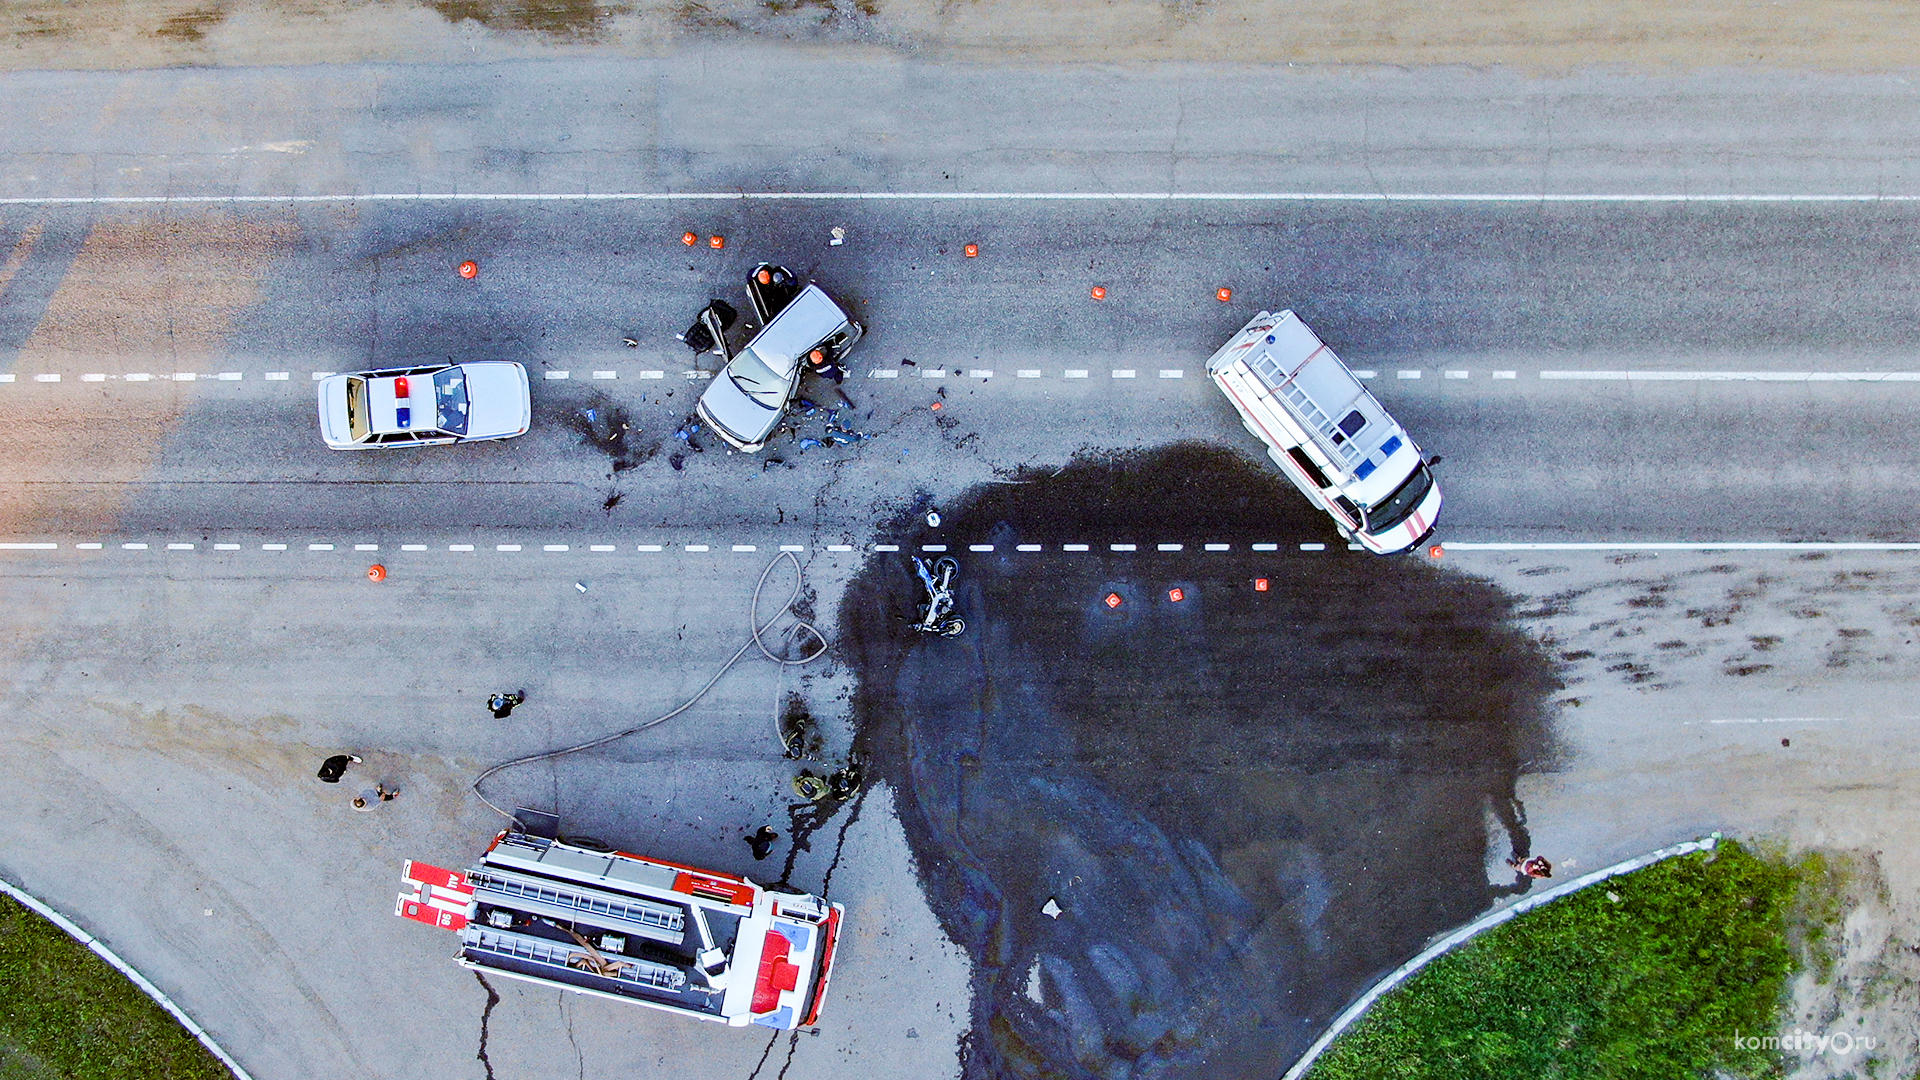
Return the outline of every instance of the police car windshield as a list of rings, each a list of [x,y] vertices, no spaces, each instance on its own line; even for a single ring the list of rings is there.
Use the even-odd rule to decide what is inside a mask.
[[[465,376],[461,369],[456,367],[438,373],[433,376],[433,381],[437,410],[437,426],[442,430],[459,435],[465,435],[468,425],[469,400],[465,384]]]
[[[1434,485],[1432,477],[1425,463],[1420,463],[1406,480],[1384,500],[1368,508],[1365,515],[1367,532],[1377,535],[1402,524],[1419,505]]]
[[[777,375],[750,347],[736,356],[726,369],[728,377],[743,394],[756,403],[768,409],[778,409],[784,404],[789,381]]]

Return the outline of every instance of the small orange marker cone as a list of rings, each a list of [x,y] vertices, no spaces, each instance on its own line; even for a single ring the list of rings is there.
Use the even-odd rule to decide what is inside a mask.
[[[933,402],[929,408],[933,411],[939,411],[943,409],[943,403],[939,402]]]
[[[1096,286],[1091,289],[1091,298],[1097,301],[1105,299],[1107,291],[1104,287]]]
[[[470,260],[462,262],[459,266],[457,271],[460,277],[464,279],[472,279],[476,277],[479,271],[478,263]]]
[[[1122,603],[1122,599],[1117,593],[1109,592],[1104,599],[1104,602],[1109,609],[1117,609]]]
[[[689,231],[684,233],[681,239],[683,244],[690,247],[696,245],[699,239],[696,233]]]
[[[1223,303],[1230,302],[1232,297],[1232,289],[1225,287],[1217,289],[1215,295],[1217,300]]]
[[[384,581],[387,576],[387,571],[383,564],[372,564],[367,571],[367,577],[369,581],[376,582]]]
[[[719,250],[724,248],[725,242],[723,236],[715,235],[709,238],[709,247],[714,250]]]
[[[965,245],[963,249],[964,256],[967,258],[974,258],[978,256],[979,252],[978,245],[969,243]]]
[[[1269,579],[1265,578],[1256,578],[1254,581],[1254,587],[1256,592],[1264,592],[1269,591]]]
[[[1170,589],[1168,594],[1169,600],[1176,603],[1181,602],[1186,598],[1183,589],[1176,587]]]
[[[1429,547],[1428,552],[1429,556],[1434,559],[1439,559],[1443,557],[1444,553],[1443,545],[1435,544]]]

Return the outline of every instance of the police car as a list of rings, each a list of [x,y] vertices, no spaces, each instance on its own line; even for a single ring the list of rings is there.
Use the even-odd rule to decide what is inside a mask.
[[[430,445],[511,438],[527,432],[531,418],[529,378],[523,365],[502,360],[375,370],[329,376],[318,385],[318,412],[322,437],[329,449],[344,450]]]

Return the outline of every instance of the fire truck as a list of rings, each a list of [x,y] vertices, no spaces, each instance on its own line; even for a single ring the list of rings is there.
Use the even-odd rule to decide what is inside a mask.
[[[409,859],[402,873],[409,890],[400,894],[394,914],[460,934],[459,964],[468,968],[737,1026],[758,1025],[784,1031],[816,1024],[834,959],[844,907],[809,894],[768,889],[746,879],[621,852],[605,852],[511,830],[500,833],[475,865],[456,873]]]

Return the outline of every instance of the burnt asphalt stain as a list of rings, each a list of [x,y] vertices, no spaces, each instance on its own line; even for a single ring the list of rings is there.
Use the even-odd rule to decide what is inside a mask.
[[[614,475],[632,469],[652,458],[659,449],[659,443],[646,444],[640,437],[640,430],[625,407],[596,392],[587,404],[568,413],[565,422],[587,445],[608,455]],[[604,509],[611,510],[619,502],[620,494],[614,493],[607,499]]]
[[[858,744],[873,774],[891,782],[936,915],[975,961],[972,1029],[964,1043],[968,1077],[1270,1077],[1279,1074],[1342,1007],[1375,978],[1527,881],[1489,884],[1488,856],[1530,853],[1515,778],[1544,764],[1555,662],[1513,624],[1514,599],[1487,584],[1408,557],[1249,552],[1248,542],[1322,535],[1328,524],[1275,474],[1233,453],[1182,445],[1167,450],[1077,459],[1052,477],[982,487],[943,509],[938,530],[905,505],[885,533],[904,545],[939,541],[959,553],[958,604],[969,629],[958,639],[923,638],[906,627],[920,588],[902,554],[876,556],[849,589],[840,614],[842,656],[856,668]],[[1187,553],[1102,554],[1108,543],[1185,539]],[[1014,554],[1014,543],[1089,542],[1087,554]],[[1232,541],[1231,552],[1198,552],[1202,541]],[[964,553],[971,543],[995,543],[996,553]]]

